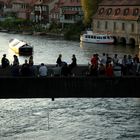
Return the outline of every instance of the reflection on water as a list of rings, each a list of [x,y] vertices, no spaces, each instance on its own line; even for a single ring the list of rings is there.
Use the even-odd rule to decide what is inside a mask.
[[[0,100],[0,120],[1,118],[0,124],[1,128],[0,135],[0,140],[140,140],[140,132],[140,100],[132,98],[100,98],[80,99],[76,98],[74,99],[57,99],[53,102],[49,99],[34,99]],[[49,121],[47,120],[49,116]]]
[[[87,52],[97,53],[100,55],[102,55],[103,51],[105,53],[107,53],[112,56],[116,53],[119,54],[119,57],[122,58],[124,54],[130,54],[134,56],[136,54],[138,54],[140,57],[140,49],[137,47],[135,47],[128,45],[123,46],[125,45],[114,45],[114,44],[112,45],[108,44],[110,45],[106,44],[96,44],[90,43],[80,42],[80,48],[81,48]],[[88,53],[86,54],[89,55]],[[91,53],[90,55],[92,55]]]

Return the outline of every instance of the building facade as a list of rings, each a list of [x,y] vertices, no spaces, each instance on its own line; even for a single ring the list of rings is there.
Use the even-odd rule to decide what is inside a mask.
[[[93,17],[93,28],[94,32],[104,33],[108,33],[113,35],[115,39],[116,42],[120,42],[125,44],[129,44],[138,45],[140,44],[140,0],[102,0],[104,1],[100,3],[98,7],[98,9],[96,13]]]
[[[35,3],[34,8],[34,19],[35,17],[34,21],[38,23],[44,23],[45,24],[50,22],[50,18],[49,15],[52,8],[53,10],[53,8],[55,4],[58,0],[39,0]]]
[[[83,19],[83,12],[80,0],[68,0],[64,2],[64,3],[60,8],[60,23],[65,24],[72,24],[77,22]]]

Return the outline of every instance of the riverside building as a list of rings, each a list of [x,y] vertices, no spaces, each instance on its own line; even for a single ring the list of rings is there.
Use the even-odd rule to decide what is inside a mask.
[[[125,44],[139,45],[140,43],[140,0],[103,0],[98,6],[98,7],[97,11],[93,17],[93,26],[94,32],[104,33],[108,33],[114,36],[115,40],[115,42],[117,42]]]

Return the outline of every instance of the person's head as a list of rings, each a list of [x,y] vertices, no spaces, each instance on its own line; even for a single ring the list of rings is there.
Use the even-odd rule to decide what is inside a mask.
[[[117,54],[115,54],[115,57],[117,57]]]
[[[62,56],[62,54],[59,54],[60,59]]]
[[[75,57],[75,54],[73,54],[72,57]]]
[[[15,55],[12,56],[15,58],[17,58],[17,56]]]
[[[26,58],[25,61],[26,65],[28,61]]]
[[[6,54],[3,54],[3,57],[6,57]]]
[[[33,59],[33,56],[31,54],[30,59]]]
[[[44,66],[44,63],[41,63],[41,66]]]

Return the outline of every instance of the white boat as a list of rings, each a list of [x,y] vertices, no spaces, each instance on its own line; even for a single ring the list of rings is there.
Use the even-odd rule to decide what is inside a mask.
[[[26,42],[21,40],[19,40],[15,38],[16,39],[12,39],[9,41],[9,45],[10,49],[11,49],[16,53],[20,55],[31,55],[33,52],[33,47]]]
[[[91,31],[86,31],[86,33],[82,34],[80,37],[80,41],[85,42],[91,43],[102,44],[113,44],[114,43],[114,39],[111,35],[107,34],[104,34],[94,33]]]

